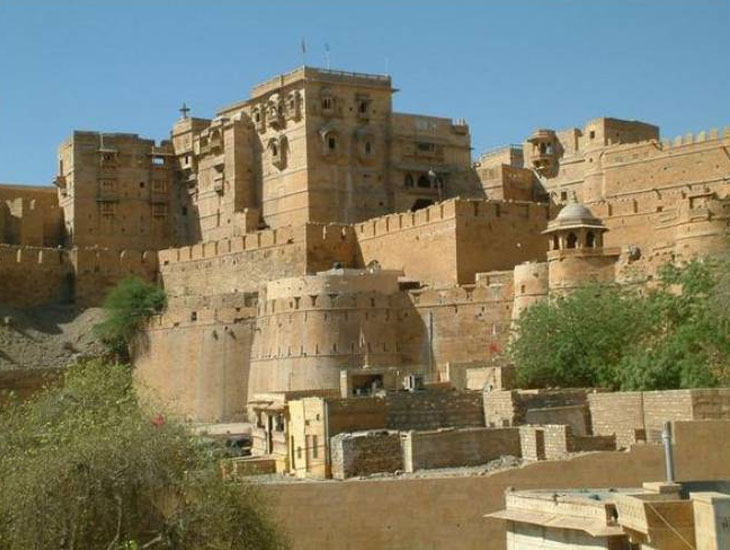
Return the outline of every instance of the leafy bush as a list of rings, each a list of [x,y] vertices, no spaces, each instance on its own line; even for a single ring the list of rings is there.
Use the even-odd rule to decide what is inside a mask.
[[[217,453],[174,421],[166,420],[139,405],[132,383],[131,370],[128,366],[95,361],[70,368],[63,386],[49,389],[31,402],[9,406],[0,417],[0,548],[7,550],[60,549],[130,549],[141,548],[168,549],[273,549],[285,546],[268,518],[267,506],[253,486],[221,478]]]
[[[730,280],[727,276],[727,261],[709,260],[694,260],[682,266],[664,266],[655,288],[640,292],[633,287],[594,284],[578,289],[569,295],[535,305],[526,311],[517,322],[517,336],[511,344],[510,353],[518,369],[518,379],[521,385],[528,387],[564,386],[595,386],[627,390],[669,389],[716,386],[730,381],[730,312],[717,298],[730,295]]]
[[[125,360],[129,358],[129,349],[138,331],[146,319],[152,315],[163,310],[166,304],[166,296],[163,290],[152,284],[147,283],[135,277],[128,277],[119,282],[115,288],[108,294],[103,304],[106,319],[95,327],[97,334],[110,351],[120,359]]]

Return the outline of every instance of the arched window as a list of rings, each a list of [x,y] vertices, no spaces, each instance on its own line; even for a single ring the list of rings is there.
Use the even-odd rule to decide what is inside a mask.
[[[575,233],[571,232],[570,232],[567,237],[567,241],[566,246],[568,249],[572,249],[576,248],[578,239]]]
[[[330,152],[332,152],[336,151],[337,147],[337,139],[335,134],[328,134],[327,139],[327,147]]]
[[[595,234],[591,231],[589,231],[586,236],[586,247],[590,248],[594,248],[596,245],[596,238]]]
[[[412,187],[414,186],[414,182],[413,177],[410,173],[404,175],[404,186],[408,188]]]
[[[417,185],[420,188],[430,188],[431,184],[430,180],[427,175],[423,174],[418,178]]]
[[[371,155],[373,151],[372,142],[368,140],[369,141],[365,141],[364,146],[364,150],[366,155]]]
[[[272,141],[270,147],[272,156],[276,157],[277,155],[278,157],[278,147],[276,143]]]

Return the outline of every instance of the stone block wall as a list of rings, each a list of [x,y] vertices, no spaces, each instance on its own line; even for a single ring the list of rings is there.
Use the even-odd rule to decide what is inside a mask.
[[[520,426],[519,430],[521,450],[521,455],[523,459],[532,461],[545,460],[545,443],[544,430],[538,427],[532,426]]]
[[[519,431],[519,436],[522,447],[522,457],[527,460],[559,460],[565,458],[571,453],[597,451],[607,451],[616,450],[616,439],[615,435],[605,436],[582,436],[573,434],[571,427],[567,425],[545,425],[541,426],[520,426]]]
[[[587,402],[587,396],[597,390],[580,388],[574,389],[562,389],[517,390],[505,391],[484,391],[484,403],[485,425],[494,427],[519,425],[525,423],[528,411],[543,409],[557,409],[563,407],[584,406]]]
[[[386,400],[387,428],[401,430],[432,430],[447,427],[484,427],[482,393],[477,392],[431,391],[429,392],[396,392],[388,394]]]
[[[638,434],[644,433],[648,440],[658,440],[664,421],[721,420],[730,418],[730,389],[726,388],[711,389],[673,390],[669,391],[597,393],[589,395],[589,404],[591,415],[593,433],[597,435],[616,435],[619,447],[625,447],[635,442]]]
[[[403,470],[403,459],[399,432],[387,430],[374,430],[369,431],[350,433],[341,433],[330,439],[332,477],[336,479],[343,479],[383,472],[394,472],[398,470]]]
[[[405,471],[411,472],[422,469],[457,467],[483,464],[504,455],[521,456],[519,428],[468,428],[458,429],[448,428],[434,431],[411,431],[404,434],[402,439]]]

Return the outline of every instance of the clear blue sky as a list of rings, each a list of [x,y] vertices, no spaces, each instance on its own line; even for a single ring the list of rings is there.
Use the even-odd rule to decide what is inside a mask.
[[[505,143],[520,142],[534,127],[580,127],[589,118],[608,116],[643,120],[660,125],[665,137],[730,124],[730,2],[721,0],[571,1],[354,1],[135,0],[0,0],[0,182],[48,184],[54,174],[56,145],[74,129],[133,132],[156,139],[166,138],[182,101],[190,102],[195,116],[210,117],[219,106],[247,97],[253,84],[302,64],[300,41],[306,39],[308,65],[324,66],[324,44],[330,44],[332,68],[368,72],[386,72],[386,59],[396,87],[395,108],[400,111],[466,118],[471,126],[474,154]]]

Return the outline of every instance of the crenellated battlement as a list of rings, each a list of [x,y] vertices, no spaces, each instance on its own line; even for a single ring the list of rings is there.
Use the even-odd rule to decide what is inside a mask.
[[[457,198],[447,200],[414,212],[391,214],[369,220],[355,225],[355,232],[358,240],[373,238],[455,219],[481,218],[486,219],[511,218],[523,220],[537,218],[543,220],[547,219],[548,213],[548,206],[544,204],[519,201],[506,201],[482,199],[465,199]]]
[[[159,261],[161,266],[180,263],[191,262],[244,252],[271,248],[304,242],[304,233],[301,229],[289,226],[275,229],[258,231],[241,236],[234,237],[187,246],[162,250],[158,251]]]
[[[47,268],[56,268],[63,265],[70,260],[68,251],[62,249],[16,245],[0,244],[0,266],[7,267],[31,267],[41,266]]]
[[[240,307],[217,307],[213,308],[201,307],[177,307],[168,309],[164,313],[151,317],[146,325],[146,330],[155,330],[181,328],[212,325],[233,325],[248,322],[253,322],[256,318],[256,307],[247,306]]]
[[[644,150],[651,153],[655,156],[694,145],[714,145],[720,142],[730,139],[730,126],[726,126],[722,129],[713,128],[695,133],[689,133],[669,139],[655,140],[644,140],[630,143],[610,145],[605,152],[605,163],[617,163],[635,161],[640,161],[647,156],[633,157],[621,157],[626,154]]]

